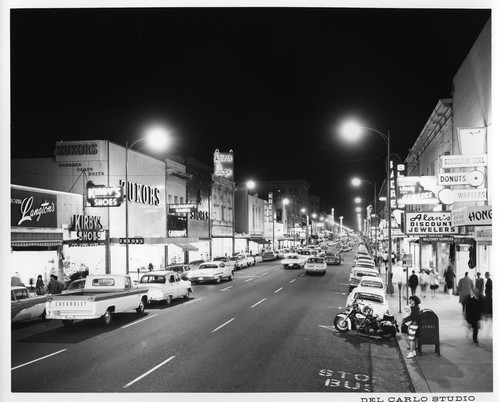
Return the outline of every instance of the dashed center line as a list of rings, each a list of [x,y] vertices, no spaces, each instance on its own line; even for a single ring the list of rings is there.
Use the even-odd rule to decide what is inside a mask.
[[[123,388],[126,388],[143,378],[159,368],[173,359],[176,356],[171,356],[171,357],[154,367],[150,370],[143,374],[124,386]]]
[[[197,298],[182,304],[183,305],[188,305],[201,300],[204,298]]]
[[[258,305],[266,300],[266,298],[263,299],[255,304],[250,307],[252,308]]]
[[[221,290],[221,292],[224,291],[228,290],[233,287],[231,286],[229,286]]]
[[[123,329],[129,327],[138,323],[140,323],[146,320],[154,317],[158,315],[159,314],[155,314],[153,315],[149,315],[146,317],[128,324],[121,327],[119,328]]]
[[[297,280],[295,279],[292,280],[288,283],[292,283]]]
[[[247,282],[252,280],[255,278],[250,278],[246,280],[244,281]]]
[[[283,287],[280,287],[280,288],[274,291],[274,293],[278,293],[279,291],[283,289]]]
[[[268,272],[263,272],[265,273],[261,274],[261,276],[264,276],[270,273]]]
[[[211,331],[212,333],[215,332],[221,328],[225,326],[234,320],[236,319],[234,318],[233,318],[229,320],[225,323],[221,325],[215,329]]]
[[[28,362],[17,366],[12,368],[11,367],[11,371],[22,367],[36,362],[50,357],[58,354],[63,352],[67,350],[68,349],[63,349],[61,350],[48,355],[42,357]]]

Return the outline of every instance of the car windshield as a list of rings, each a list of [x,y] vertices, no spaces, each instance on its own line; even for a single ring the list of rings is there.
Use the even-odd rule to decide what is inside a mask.
[[[68,287],[68,291],[69,290],[81,289],[84,288],[85,282],[85,280],[81,280],[79,281],[75,281],[71,283]]]
[[[204,264],[199,266],[200,269],[209,269],[218,268],[218,265],[216,264]]]
[[[309,263],[322,263],[324,262],[323,258],[310,258],[306,261]]]
[[[141,278],[140,283],[155,283],[162,284],[166,283],[166,279],[165,276],[159,275],[146,275]]]
[[[375,302],[380,304],[384,303],[384,300],[382,296],[370,293],[360,292],[355,294],[354,299],[355,300],[359,300]]]
[[[291,255],[286,258],[288,259],[299,259],[299,257],[295,255]]]
[[[226,261],[226,258],[224,257],[217,257],[212,260],[216,261]]]
[[[379,288],[383,288],[383,283],[377,281],[363,280],[365,281],[361,281],[360,286],[370,287]]]
[[[356,272],[356,276],[360,277],[365,276],[370,276],[377,277],[378,275],[378,274],[374,272],[358,271]]]
[[[183,271],[183,267],[181,266],[172,266],[167,268],[170,270],[176,272]]]

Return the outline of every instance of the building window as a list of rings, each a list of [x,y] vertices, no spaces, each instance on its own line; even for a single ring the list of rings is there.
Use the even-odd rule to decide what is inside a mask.
[[[177,204],[178,202],[178,196],[174,196],[174,203]]]

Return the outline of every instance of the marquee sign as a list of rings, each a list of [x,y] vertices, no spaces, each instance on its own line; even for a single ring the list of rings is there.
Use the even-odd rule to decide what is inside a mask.
[[[398,178],[398,204],[408,205],[423,204],[439,204],[438,194],[442,187],[437,185],[435,176],[406,176]]]
[[[438,185],[447,186],[466,185],[470,185],[475,187],[479,186],[484,183],[484,173],[478,170],[474,170],[470,172],[452,173],[444,173],[438,175]]]
[[[453,226],[452,224],[450,211],[444,211],[442,212],[409,212],[405,213],[405,233],[408,235],[447,235],[458,234],[458,228]]]
[[[96,242],[102,242],[101,235],[104,230],[101,220],[101,216],[79,215],[73,215],[72,224],[71,230],[76,232],[78,242],[87,242],[91,243]]]

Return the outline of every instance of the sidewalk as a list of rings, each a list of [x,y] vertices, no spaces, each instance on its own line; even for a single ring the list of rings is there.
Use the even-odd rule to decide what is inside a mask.
[[[448,296],[441,291],[433,299],[429,291],[424,299],[417,291],[417,295],[422,301],[420,308],[432,310],[439,318],[440,355],[436,354],[434,345],[422,345],[422,354],[410,359],[406,358],[408,351],[408,343],[406,334],[397,333],[397,340],[410,377],[416,393],[441,392],[493,392],[493,361],[492,344],[493,330],[491,320],[487,321],[482,320],[478,337],[479,343],[475,344],[472,340],[472,331],[470,331],[462,315],[462,307],[458,300],[458,296]],[[389,304],[396,317],[398,323],[402,322],[402,315],[399,311],[399,293],[397,284],[395,284],[394,296],[388,295]],[[401,309],[406,305],[406,301],[403,297],[407,292],[402,289],[401,302]]]

